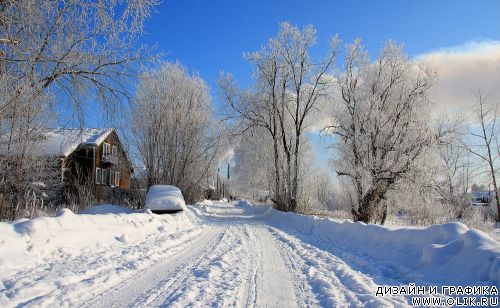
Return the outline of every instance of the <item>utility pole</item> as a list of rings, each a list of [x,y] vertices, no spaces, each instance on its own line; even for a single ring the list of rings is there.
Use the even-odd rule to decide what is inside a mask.
[[[219,192],[220,194],[219,187],[219,175],[220,169],[218,168],[216,180],[216,190],[217,198],[219,198]]]
[[[229,189],[230,177],[230,163],[228,163],[227,170],[227,187],[228,185],[227,190],[230,198],[231,194]]]

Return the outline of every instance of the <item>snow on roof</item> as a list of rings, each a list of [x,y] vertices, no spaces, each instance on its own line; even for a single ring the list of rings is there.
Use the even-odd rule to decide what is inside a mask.
[[[38,142],[36,146],[39,153],[49,155],[65,156],[66,157],[76,150],[79,146],[90,145],[99,145],[108,137],[110,133],[114,131],[114,128],[99,129],[93,128],[72,129],[64,128],[45,130],[42,134],[40,142]]]

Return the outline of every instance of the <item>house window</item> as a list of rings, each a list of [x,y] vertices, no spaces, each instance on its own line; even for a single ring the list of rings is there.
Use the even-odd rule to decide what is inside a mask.
[[[105,169],[103,169],[102,180],[101,179],[101,184],[106,185],[107,185],[107,183],[108,179],[107,181],[109,174],[109,170]]]
[[[102,173],[101,184],[106,185],[108,184],[108,178],[109,170],[105,169],[102,169]]]
[[[96,168],[96,174],[95,183],[97,184],[101,184],[102,178],[102,172],[101,168]]]
[[[109,186],[113,186],[113,182],[112,180],[114,176],[114,172],[110,170],[108,170],[107,185]]]
[[[103,151],[102,156],[103,158],[107,158],[109,156],[110,152],[110,144],[105,142],[103,144]]]
[[[117,188],[120,184],[120,172],[115,172],[115,176],[114,180],[115,182],[115,186],[117,186]]]
[[[113,187],[114,185],[114,171],[109,171],[108,184],[108,185]]]
[[[112,146],[112,155],[115,156],[117,155],[117,146]]]

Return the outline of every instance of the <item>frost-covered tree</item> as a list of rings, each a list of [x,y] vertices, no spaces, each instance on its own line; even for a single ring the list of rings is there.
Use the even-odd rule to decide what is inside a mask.
[[[445,135],[440,141],[439,145],[436,150],[436,166],[432,173],[434,173],[434,177],[433,186],[441,201],[456,209],[457,217],[462,215],[466,205],[466,193],[468,193],[471,179],[475,173],[475,167],[468,151],[462,147],[462,142],[463,136],[467,134],[466,129],[461,118],[450,121],[445,115],[439,120],[437,129],[441,135]]]
[[[97,1],[75,0],[0,0],[0,130],[1,154],[0,202],[4,208],[12,209],[12,217],[17,216],[17,209],[21,208],[30,194],[28,189],[36,183],[49,181],[45,175],[52,173],[53,165],[43,167],[33,150],[42,130],[51,124],[56,111],[63,110],[82,121],[85,111],[101,106],[105,110],[113,112],[118,109],[118,104],[128,98],[127,83],[135,74],[134,63],[149,57],[148,49],[137,45],[139,36],[142,32],[143,24],[159,1],[153,0],[109,0]]]
[[[254,127],[249,129],[241,136],[235,151],[233,159],[235,163],[234,172],[234,184],[238,194],[249,197],[256,197],[260,198],[265,196],[274,197],[269,193],[272,193],[274,181],[273,165],[273,141],[266,131],[260,127]],[[313,207],[318,207],[319,201],[323,205],[327,203],[328,194],[329,188],[322,174],[314,165],[315,159],[312,148],[306,135],[304,138],[299,153],[301,160],[299,167],[299,189],[297,195],[298,204],[297,211],[303,212]],[[280,152],[278,157],[282,161],[286,160],[284,154]]]
[[[33,1],[4,0],[0,2],[0,60],[1,66],[0,75],[6,75],[16,80],[1,88],[3,101],[0,110],[18,102],[19,96],[23,96],[26,87],[31,88],[30,95],[22,100],[36,100],[38,96],[50,93],[64,96],[64,101],[70,102],[75,111],[82,111],[98,99],[107,110],[114,110],[117,102],[128,96],[126,81],[135,74],[133,63],[148,57],[148,49],[137,45],[137,40],[142,32],[145,19],[149,17],[158,0],[112,0],[96,1],[74,0],[57,1],[47,0]]]
[[[190,75],[185,67],[179,64],[165,63],[160,68],[152,70],[141,75],[139,82],[136,101],[132,109],[131,119],[133,140],[147,173],[148,186],[159,184],[168,184],[178,186],[182,191],[188,202],[192,202],[201,197],[202,191],[206,184],[211,171],[217,162],[222,134],[221,125],[214,120],[211,100],[208,88],[204,80],[197,75]]]
[[[331,102],[334,106],[332,122],[328,129],[335,137],[333,146],[336,151],[334,162],[337,174],[342,177],[346,177],[352,188],[353,207],[352,212],[354,220],[365,222],[383,222],[387,213],[387,204],[385,200],[388,194],[402,179],[419,170],[418,166],[419,160],[436,142],[437,138],[429,123],[429,91],[434,82],[434,76],[427,68],[410,61],[404,53],[402,47],[390,41],[385,45],[378,59],[371,62],[359,39],[353,43],[346,46],[344,67],[337,75]]]
[[[273,156],[272,145],[272,140],[265,130],[259,127],[253,127],[240,137],[234,152],[233,159],[235,163],[233,170],[233,182],[234,188],[238,195],[250,198],[264,194],[270,190],[272,183]]]
[[[37,149],[37,144],[42,136],[43,129],[53,121],[50,108],[48,108],[46,100],[51,99],[46,96],[39,96],[36,100],[30,101],[24,99],[32,94],[30,87],[24,87],[23,95],[19,95],[15,104],[16,108],[7,105],[2,114],[5,118],[1,121],[0,146],[0,219],[14,219],[20,216],[33,216],[44,207],[48,209],[51,195],[60,187],[60,167],[57,167],[59,162],[53,157],[41,157]]]
[[[499,119],[498,107],[488,102],[486,97],[479,91],[476,96],[477,103],[474,109],[475,121],[471,126],[469,132],[471,139],[468,143],[463,142],[463,146],[466,150],[479,159],[487,171],[488,178],[491,182],[497,210],[497,220],[500,221],[500,193],[497,180],[500,157],[499,146],[500,135],[499,137],[499,126],[497,122]]]
[[[308,119],[314,111],[319,101],[324,95],[330,81],[326,76],[328,71],[332,69],[337,53],[338,39],[332,38],[329,51],[325,58],[316,61],[311,58],[309,52],[316,43],[316,31],[312,26],[308,26],[301,30],[287,23],[282,23],[278,35],[270,39],[268,44],[259,51],[246,54],[246,58],[251,64],[254,69],[254,78],[255,82],[252,88],[246,91],[238,88],[231,76],[227,75],[222,77],[219,82],[221,96],[227,107],[227,113],[233,118],[237,119],[243,131],[253,127],[261,127],[272,140],[273,179],[272,190],[273,201],[278,209],[286,211],[296,211],[299,207],[298,198],[300,187],[301,150]]]
[[[314,206],[321,209],[331,210],[335,210],[337,206],[337,194],[333,183],[331,177],[327,174],[325,170],[318,169],[313,172],[311,176],[309,189],[311,190],[313,199],[312,201]]]

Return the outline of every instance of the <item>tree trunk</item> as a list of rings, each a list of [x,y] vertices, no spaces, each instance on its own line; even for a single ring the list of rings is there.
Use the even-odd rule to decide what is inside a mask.
[[[287,207],[286,202],[283,201],[281,182],[280,168],[279,161],[279,156],[278,143],[277,136],[273,135],[274,158],[275,178],[275,187],[274,198],[272,198],[273,203],[274,203],[276,208],[281,211],[286,211]]]
[[[0,194],[0,220],[1,222],[4,216],[3,215],[4,196],[1,192]]]
[[[492,179],[493,183],[496,202],[497,212],[497,221],[500,221],[500,203],[499,192],[497,184],[496,177],[493,164],[491,160],[490,161],[490,168],[492,176]]]
[[[388,206],[386,202],[384,202],[383,211],[381,215],[381,222],[380,220],[381,225],[384,225],[387,217],[388,211]]]
[[[291,200],[290,211],[295,212],[297,211],[298,188],[299,166],[299,158],[300,136],[300,131],[296,131],[296,138],[294,158],[294,168],[293,173],[294,171],[292,182],[292,187]]]
[[[353,210],[354,221],[360,221],[366,223],[370,223],[375,222],[378,213],[383,200],[385,199],[385,195],[386,189],[379,187],[375,187],[365,194],[363,198],[359,201],[358,206],[358,210]]]

